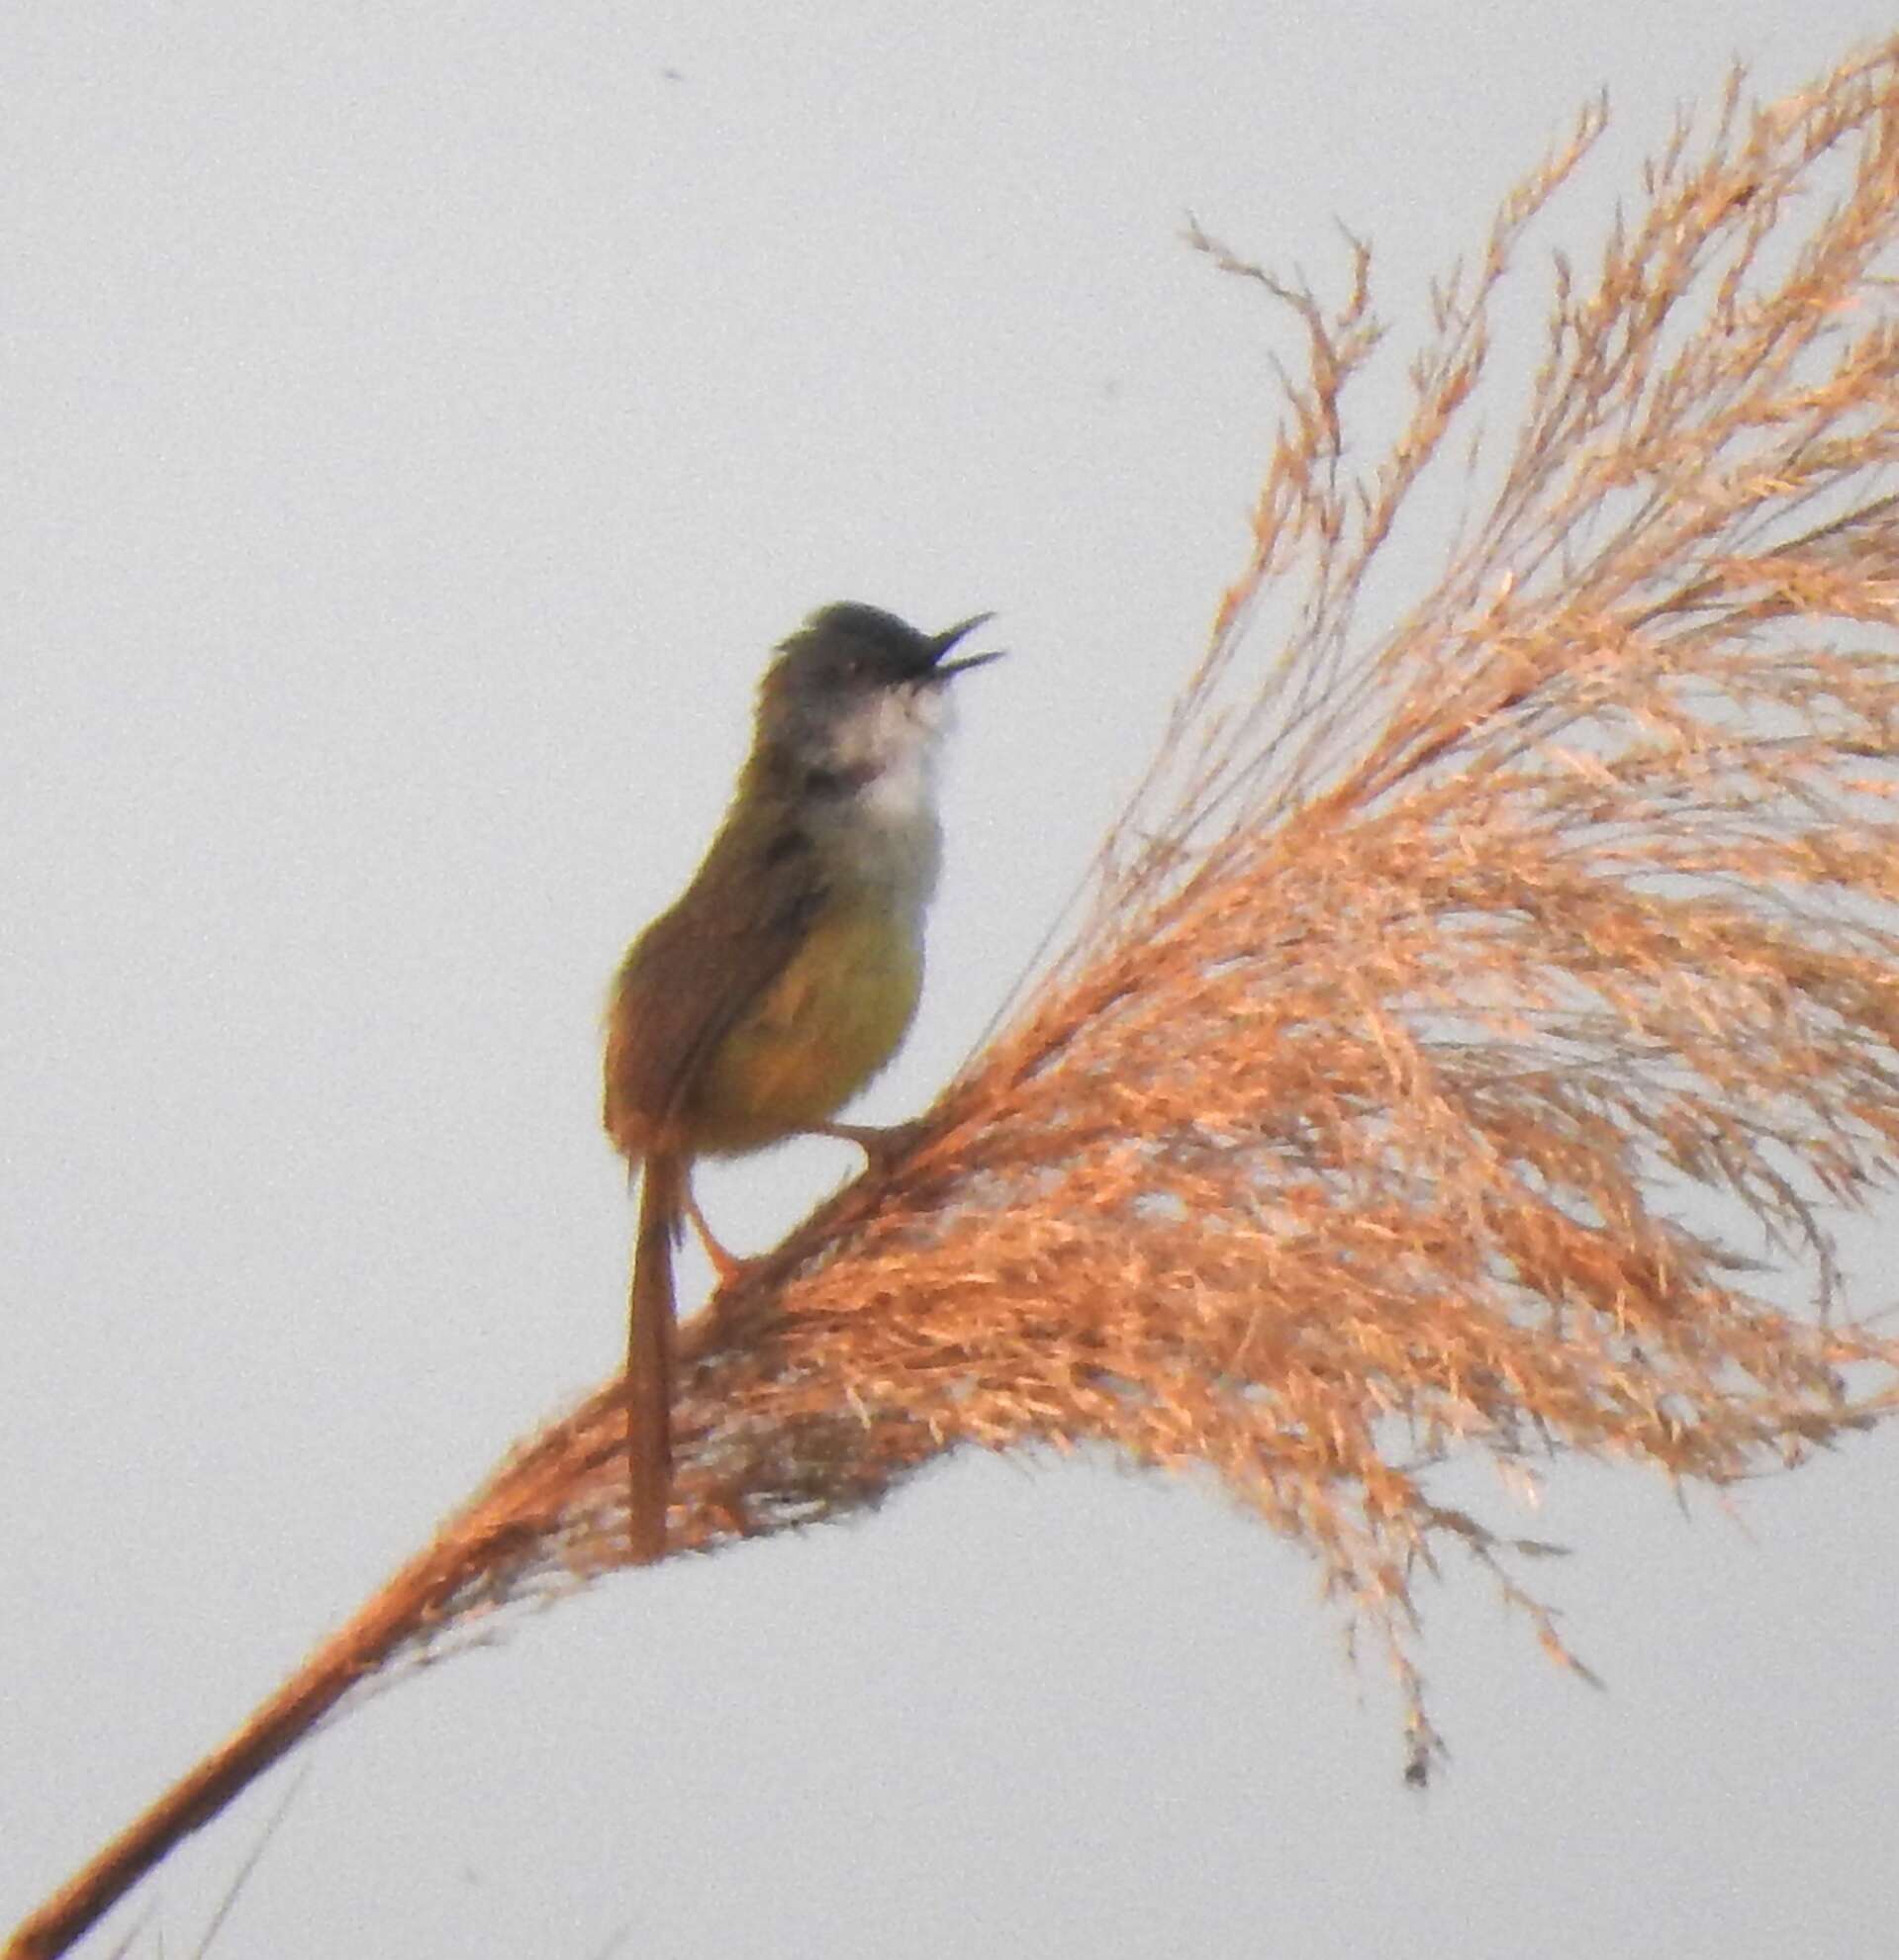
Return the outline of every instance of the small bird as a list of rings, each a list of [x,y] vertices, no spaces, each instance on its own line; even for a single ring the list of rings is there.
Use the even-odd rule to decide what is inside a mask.
[[[891,1061],[908,1029],[921,991],[925,912],[936,884],[942,850],[933,780],[952,677],[999,657],[999,651],[947,658],[988,612],[929,636],[871,605],[825,606],[780,646],[760,685],[753,744],[724,820],[685,893],[633,941],[615,982],[606,1035],[604,1122],[613,1143],[642,1174],[629,1302],[627,1376],[630,1555],[642,1563],[664,1555],[670,1490],[674,1301],[672,1252],[690,1215],[722,1278],[739,1268],[708,1232],[689,1185],[694,1158],[744,1154],[813,1130],[875,1147],[879,1133],[834,1124],[833,1114]]]

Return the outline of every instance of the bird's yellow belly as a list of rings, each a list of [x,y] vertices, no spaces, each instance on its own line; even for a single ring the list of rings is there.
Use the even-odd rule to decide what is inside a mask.
[[[695,1097],[698,1148],[719,1154],[758,1148],[830,1117],[883,1068],[896,1052],[916,1009],[922,975],[921,938],[915,920],[881,904],[834,909],[813,922],[800,949],[754,1009],[722,1039]]]

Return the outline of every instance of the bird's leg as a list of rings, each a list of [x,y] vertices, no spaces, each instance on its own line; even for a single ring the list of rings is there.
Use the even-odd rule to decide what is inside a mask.
[[[865,1152],[870,1172],[885,1175],[923,1133],[927,1126],[920,1120],[892,1126],[862,1126],[824,1121],[807,1126],[807,1133],[828,1137],[856,1145]],[[713,1234],[697,1199],[689,1172],[684,1182],[681,1206],[694,1228],[720,1286],[729,1285],[758,1261],[732,1254]]]
[[[881,1175],[887,1173],[923,1134],[927,1126],[921,1119],[891,1126],[864,1126],[821,1121],[808,1126],[810,1133],[833,1138],[856,1145],[864,1151],[870,1170]]]
[[[693,1224],[720,1286],[728,1285],[755,1262],[729,1253],[712,1233],[695,1195],[689,1175],[684,1185],[684,1209]]]

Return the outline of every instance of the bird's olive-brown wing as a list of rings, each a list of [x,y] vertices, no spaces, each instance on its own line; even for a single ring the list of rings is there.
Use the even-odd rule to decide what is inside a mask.
[[[808,837],[789,826],[761,836],[721,831],[684,895],[634,941],[619,971],[610,1011],[605,1063],[605,1123],[617,1146],[631,1158],[658,1146],[689,1145],[694,1092],[720,1044],[785,971],[826,899],[825,885]]]

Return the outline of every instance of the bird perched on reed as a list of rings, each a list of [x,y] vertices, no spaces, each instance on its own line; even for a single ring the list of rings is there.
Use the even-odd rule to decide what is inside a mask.
[[[674,1299],[672,1249],[690,1215],[722,1276],[738,1266],[706,1230],[689,1188],[693,1159],[754,1152],[801,1132],[823,1131],[874,1147],[880,1134],[834,1124],[833,1115],[893,1058],[911,1022],[922,985],[924,917],[941,862],[934,772],[952,678],[999,655],[947,656],[989,613],[929,636],[870,605],[831,604],[780,646],[760,685],[754,740],[723,822],[684,894],[631,944],[615,984],[606,1037],[604,1122],[614,1143],[642,1175],[629,1307],[627,1374],[630,1551],[637,1561],[663,1556],[670,1486]]]

